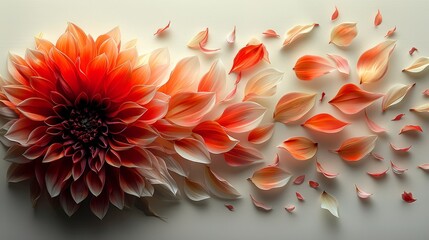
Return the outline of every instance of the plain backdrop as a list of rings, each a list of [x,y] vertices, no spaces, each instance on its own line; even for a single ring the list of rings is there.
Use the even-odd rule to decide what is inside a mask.
[[[8,78],[6,67],[8,51],[24,55],[25,49],[34,46],[33,37],[42,32],[45,39],[55,41],[65,29],[68,22],[76,23],[95,37],[117,26],[121,28],[123,42],[137,37],[140,54],[146,53],[160,47],[168,47],[173,63],[186,56],[197,55],[202,63],[201,76],[215,59],[220,58],[227,68],[231,67],[233,57],[250,39],[257,38],[267,45],[272,65],[261,64],[253,71],[245,73],[239,93],[247,79],[260,69],[272,67],[285,73],[276,95],[260,103],[268,108],[264,122],[269,122],[276,102],[283,94],[293,91],[302,91],[327,94],[324,103],[317,102],[315,107],[305,118],[321,112],[328,112],[353,124],[341,133],[330,136],[307,131],[298,125],[303,122],[286,126],[277,122],[273,139],[259,147],[263,151],[265,163],[248,167],[232,168],[221,162],[215,167],[219,174],[228,179],[244,196],[235,202],[212,199],[196,205],[185,198],[177,201],[155,202],[154,208],[166,221],[144,216],[138,209],[120,211],[111,207],[106,217],[101,222],[84,207],[70,218],[44,197],[34,210],[29,199],[29,183],[9,184],[5,181],[8,162],[0,161],[0,239],[106,239],[178,239],[342,239],[428,239],[429,193],[428,189],[429,175],[416,166],[428,162],[429,139],[425,137],[429,128],[427,116],[408,112],[409,108],[429,101],[420,93],[429,87],[428,72],[413,76],[402,73],[402,69],[418,57],[429,55],[429,14],[429,2],[425,0],[356,1],[310,0],[291,1],[281,0],[218,1],[114,0],[87,0],[63,1],[41,0],[0,0],[0,74]],[[369,157],[356,164],[347,164],[328,150],[337,148],[346,138],[372,134],[363,120],[363,115],[346,116],[327,103],[345,82],[358,83],[355,65],[360,54],[383,40],[387,31],[395,25],[398,29],[392,38],[398,41],[391,59],[388,72],[382,82],[364,87],[368,90],[383,93],[395,83],[418,83],[402,103],[382,114],[380,100],[369,107],[369,115],[375,122],[388,129],[388,134],[380,135],[375,151],[386,158],[382,162]],[[345,79],[335,72],[310,82],[297,80],[292,68],[298,58],[306,54],[323,55],[327,53],[336,53],[349,59],[352,70],[350,78]],[[255,170],[272,161],[277,151],[281,154],[281,166],[290,170],[296,175],[307,174],[306,182],[298,187],[290,183],[284,188],[269,192],[260,192],[246,180]],[[336,179],[327,180],[315,172],[314,159],[304,163],[297,163],[286,153],[275,147],[291,136],[307,136],[319,143],[318,159],[329,171],[341,173]],[[331,28],[342,22],[357,22],[358,36],[349,48],[343,49],[328,44]],[[210,28],[208,48],[222,48],[219,53],[208,56],[186,47],[188,40],[205,26]],[[282,50],[281,45],[285,32],[296,24],[320,23],[314,31],[288,48]],[[319,196],[324,189],[338,199],[340,218],[336,218],[320,208]],[[365,172],[385,169],[391,161],[409,170],[402,176],[397,176],[390,171],[385,178],[374,180]],[[274,208],[268,213],[255,209],[248,196],[249,192]],[[421,124],[425,133],[397,135],[404,124]],[[361,201],[355,194],[354,183],[374,195],[367,201]],[[390,149],[389,142],[402,146],[413,145],[410,154],[397,154]],[[413,192],[418,201],[410,205],[402,201],[401,194],[404,190]],[[229,47],[224,39],[235,25],[237,29],[237,42]],[[282,36],[277,39],[265,39],[261,33],[268,28],[275,29]],[[156,29],[165,25],[171,19],[171,27],[162,38],[152,36]],[[383,16],[383,23],[377,28],[373,26],[374,16],[379,8]],[[307,182],[310,178],[316,180],[322,185],[317,190],[309,188]],[[336,5],[341,13],[337,21],[331,22],[330,17]],[[291,214],[283,210],[286,204],[296,204],[296,211]],[[401,112],[407,114],[402,121],[394,122],[389,120]],[[297,190],[304,195],[306,201],[298,202],[294,196]],[[233,204],[236,211],[230,212],[224,207],[225,203]],[[419,48],[413,57],[409,56],[408,51],[412,47]],[[5,156],[2,148],[0,156]],[[231,83],[235,76],[230,76]]]

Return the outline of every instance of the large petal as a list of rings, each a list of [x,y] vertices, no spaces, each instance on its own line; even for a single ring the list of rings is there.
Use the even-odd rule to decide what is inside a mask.
[[[273,96],[276,92],[278,83],[282,78],[284,74],[274,69],[266,69],[259,72],[250,79],[247,83],[244,91],[244,95],[245,95],[243,100],[245,101],[257,98]]]
[[[201,201],[210,198],[210,197],[205,189],[199,183],[192,181],[187,178],[185,178],[184,185],[184,192],[187,198],[188,197],[190,200],[195,201]]]
[[[195,133],[200,135],[203,139],[206,147],[208,151],[215,154],[219,154],[224,153],[230,151],[233,147],[237,145],[238,141],[232,138],[227,134],[222,126],[218,123],[214,121],[206,121],[197,125],[192,131]]]
[[[241,196],[239,192],[228,182],[226,180],[219,176],[215,173],[208,167],[206,167],[204,172],[206,185],[209,189],[211,193],[220,198],[225,199],[235,199]]]
[[[260,126],[254,129],[249,133],[248,137],[248,141],[254,144],[261,144],[269,140],[272,136],[274,132],[274,123],[273,123],[265,125],[261,126]]]
[[[323,191],[320,198],[321,202],[321,208],[324,209],[328,210],[332,215],[338,218],[339,218],[338,209],[338,205],[337,201],[334,197],[327,193],[328,192]]]
[[[181,139],[190,135],[192,133],[191,132],[190,128],[179,126],[168,121],[168,120],[164,119],[160,119],[152,125],[156,130],[159,134],[162,137],[168,140],[172,140]]]
[[[341,87],[337,94],[333,99],[328,102],[333,105],[346,114],[355,114],[361,111],[374,102],[374,101],[383,96],[383,94],[375,93],[368,92],[362,89],[355,85],[350,83],[345,85]]]
[[[233,104],[226,108],[220,118],[215,120],[228,131],[232,132],[237,133],[247,132],[255,128],[261,121],[266,111],[264,107],[256,103],[252,102],[243,102],[239,103]]]
[[[314,116],[307,120],[302,126],[319,132],[328,133],[336,133],[343,130],[346,126],[350,124],[351,123],[341,121],[329,114],[325,113],[321,113]]]
[[[12,163],[9,167],[7,171],[7,181],[15,183],[30,179],[30,178],[34,177],[34,165],[31,161],[31,163],[21,164],[16,163]]]
[[[357,36],[357,30],[356,23],[342,23],[333,28],[331,32],[331,38],[330,43],[332,43],[338,46],[342,47],[346,47],[350,45],[355,37]]]
[[[252,164],[258,162],[263,159],[263,157],[262,153],[258,150],[254,148],[242,146],[241,144],[237,144],[234,148],[224,154],[224,158],[227,164],[231,166],[240,166]]]
[[[150,54],[148,62],[150,71],[150,77],[148,81],[143,84],[158,86],[156,87],[158,87],[163,85],[167,79],[165,76],[166,75],[168,71],[167,71],[170,64],[170,57],[169,52],[167,48],[162,48],[152,51]],[[195,60],[192,61],[195,63]]]
[[[304,55],[297,60],[293,69],[298,79],[303,80],[311,80],[315,78],[319,77],[334,71],[336,70],[336,67],[331,64],[327,59],[319,56],[313,55]]]
[[[259,63],[262,59],[266,59],[268,62],[268,54],[265,47],[264,43],[254,44],[249,44],[241,49],[239,51],[235,57],[234,59],[232,68],[231,69],[229,73],[234,72],[238,73],[249,69]]]
[[[174,148],[179,155],[184,158],[191,161],[204,164],[209,164],[211,161],[210,154],[203,143],[196,139],[190,138],[183,138],[185,139],[178,140],[174,142]]]
[[[176,66],[171,73],[170,77],[167,83],[159,89],[161,91],[171,96],[177,93],[182,92],[187,92],[194,91],[197,86],[195,85],[199,72],[200,64],[198,59],[195,55],[194,57],[188,57],[181,60],[176,64]]]
[[[214,92],[216,95],[216,102],[220,102],[226,87],[226,71],[222,61],[218,58],[211,66],[209,70],[202,78],[199,83],[198,90],[200,92]]]
[[[311,94],[299,92],[293,92],[285,95],[279,100],[275,108],[273,118],[277,121],[285,123],[286,124],[298,120],[303,117],[306,113],[310,111],[314,105],[315,101],[316,94]]]
[[[105,169],[103,168],[100,172],[96,173],[96,172],[90,170],[86,175],[85,180],[88,187],[88,188],[93,195],[96,196],[100,195],[104,188],[106,177],[105,173]]]
[[[421,72],[426,69],[429,65],[429,57],[421,57],[416,60],[409,66],[403,69],[402,71],[404,72],[417,73]]]
[[[255,186],[262,190],[269,190],[282,187],[286,185],[290,179],[292,175],[287,172],[276,166],[268,166],[254,172],[253,175],[250,179]]]
[[[383,98],[382,105],[382,110],[384,111],[388,108],[402,101],[402,100],[410,90],[415,84],[416,83],[407,85],[398,83],[391,87]]]
[[[286,38],[283,43],[283,46],[285,46],[289,45],[306,34],[310,33],[314,28],[315,27],[319,26],[319,24],[315,23],[311,24],[305,25],[299,25],[295,26],[288,30],[286,34]]]
[[[19,104],[17,105],[17,109],[24,115],[30,119],[34,121],[43,121],[48,117],[54,115],[54,113],[52,109],[53,107],[51,103],[44,99],[40,98],[32,97],[34,98],[29,98],[23,101]]]
[[[38,127],[38,123],[28,119],[29,118],[19,118],[19,119],[13,122],[13,123],[7,131],[5,135],[4,135],[8,140],[19,143],[22,145],[26,145],[27,141],[28,143],[28,138],[30,134],[34,129]]]
[[[104,217],[107,213],[109,206],[109,197],[107,191],[103,191],[103,193],[96,197],[93,197],[90,202],[90,208],[93,213],[100,219],[103,219]]]
[[[317,151],[317,143],[315,143],[309,139],[304,137],[293,137],[286,140],[280,145],[278,147],[282,148],[288,151],[295,159],[300,160],[307,160],[315,156],[315,155]]]
[[[341,145],[336,151],[342,159],[346,160],[347,161],[358,161],[365,157],[367,155],[374,149],[377,138],[377,136],[376,136],[370,135],[372,136],[353,137],[348,139],[344,141]]]

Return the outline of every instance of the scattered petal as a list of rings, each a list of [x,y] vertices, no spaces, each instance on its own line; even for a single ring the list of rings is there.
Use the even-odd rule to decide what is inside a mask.
[[[310,187],[316,189],[321,185],[318,183],[318,182],[310,180],[309,182],[308,182]]]
[[[233,72],[237,72],[235,73],[241,72],[247,70],[251,68],[257,64],[263,59],[269,62],[268,53],[263,43],[258,43],[260,44],[249,44],[239,50],[237,54],[234,59],[232,69],[231,67],[230,73]]]
[[[350,45],[355,37],[356,37],[358,32],[357,30],[356,23],[348,22],[346,23],[342,23],[333,28],[331,32],[330,41],[329,43],[332,43],[340,47],[346,47]]]
[[[267,97],[273,96],[276,92],[278,83],[283,77],[284,73],[278,71],[270,68],[271,69],[266,69],[259,72],[255,75],[247,82],[244,93],[244,97],[243,101],[252,100],[256,98]]]
[[[332,215],[338,218],[339,218],[338,211],[338,205],[337,201],[334,197],[327,193],[328,192],[323,191],[320,198],[321,200],[321,208],[324,209],[328,210]]]
[[[429,96],[429,89],[427,89],[423,91],[422,94],[425,96]]]
[[[326,171],[320,163],[321,162],[316,161],[316,168],[317,172],[321,173],[321,174],[327,178],[331,179],[334,178],[335,178],[340,174],[336,173],[331,173]]]
[[[299,120],[301,118],[308,112],[313,108],[315,101],[316,94],[312,94],[299,92],[292,92],[294,93],[289,93],[283,96],[278,102],[275,109],[273,116],[275,120],[286,124],[295,121]]]
[[[336,151],[343,160],[350,161],[358,161],[365,157],[367,155],[374,149],[377,138],[377,136],[371,135],[370,136],[354,137],[348,139],[344,141],[340,147]]]
[[[411,149],[412,145],[411,145],[408,147],[398,147],[394,145],[391,143],[390,144],[391,148],[396,151],[399,152],[404,152],[404,153],[409,151]]]
[[[237,144],[236,146],[229,151],[225,153],[224,154],[224,158],[226,163],[231,166],[242,166],[251,164],[256,163],[263,159],[263,156],[259,150],[255,149],[256,148],[242,146],[241,144]]]
[[[297,192],[296,191],[296,196],[299,201],[304,201],[304,198],[301,193]]]
[[[261,34],[265,35],[267,37],[277,38],[281,36],[274,30],[272,29],[268,29]]]
[[[294,206],[296,205],[291,204],[286,206],[285,205],[285,210],[289,212],[290,213],[294,211],[296,207]]]
[[[261,126],[260,126],[254,129],[249,133],[248,137],[248,141],[254,144],[260,144],[264,143],[269,140],[272,136],[274,132],[274,125],[273,123],[265,125]]]
[[[207,166],[205,169],[205,179],[206,185],[209,189],[211,193],[220,198],[225,199],[235,199],[241,196],[239,192],[228,182],[227,181],[216,174]]]
[[[384,159],[384,157],[376,153],[372,152],[371,151],[371,156],[375,158],[376,160],[383,161]]]
[[[368,193],[362,190],[356,185],[355,186],[356,192],[358,197],[362,199],[366,199],[373,195],[373,194]]]
[[[322,113],[314,116],[309,119],[300,126],[302,126],[319,132],[326,133],[336,133],[342,131],[346,126],[350,124],[351,123],[341,121],[337,119],[331,115],[326,113]]]
[[[199,49],[200,47],[200,43],[204,46],[207,42],[208,38],[208,34],[209,32],[208,28],[206,28],[202,31],[201,31],[194,36],[187,44],[188,47],[194,49]]]
[[[326,95],[325,91],[324,93],[323,91],[321,94],[320,100],[318,101],[322,102],[324,99]]]
[[[336,67],[331,64],[327,59],[319,56],[313,55],[304,55],[297,60],[293,69],[298,79],[307,81],[324,75],[334,71],[336,70]]]
[[[387,40],[364,52],[360,57],[357,64],[357,70],[360,81],[361,84],[370,83],[376,82],[382,79],[386,73],[388,69],[388,65],[390,57],[396,45],[396,41],[392,40]]]
[[[226,41],[230,44],[231,44],[235,43],[236,37],[236,27],[235,25],[231,33],[229,33],[226,39]]]
[[[413,47],[409,50],[409,54],[411,57],[414,53],[414,52],[418,51],[418,49],[414,47]]]
[[[425,163],[427,164],[422,164],[417,167],[424,170],[429,170],[429,163]]]
[[[426,69],[429,65],[429,57],[421,57],[416,60],[409,66],[403,69],[402,71],[404,72],[417,73],[421,72]]]
[[[385,36],[387,38],[391,36],[395,33],[396,29],[397,29],[396,26],[393,28],[389,29]]]
[[[395,116],[391,121],[398,121],[402,119],[405,115],[406,114],[399,114]]]
[[[338,8],[335,6],[335,9],[332,15],[331,16],[331,21],[334,21],[338,18],[339,14]]]
[[[317,151],[317,146],[318,144],[305,137],[293,137],[286,140],[280,145],[278,147],[282,148],[288,151],[292,156],[293,157],[298,160],[306,160],[310,159],[315,156],[315,155]]]
[[[230,211],[232,211],[230,212],[234,211],[234,206],[230,204],[225,204],[224,206]]]
[[[374,172],[368,172],[366,173],[372,177],[376,178],[380,178],[386,175],[389,169],[389,166],[386,170]]]
[[[182,157],[190,161],[197,162],[195,163],[209,164],[211,161],[210,154],[203,143],[198,140],[191,138],[185,138],[174,142],[174,148],[177,153]]]
[[[200,41],[199,46],[199,48],[203,53],[208,54],[216,53],[216,52],[220,51],[220,48],[212,49],[210,49],[206,48]]]
[[[254,172],[253,176],[249,179],[255,186],[262,190],[270,190],[275,188],[279,188],[284,186],[287,184],[291,177],[291,175],[285,171],[278,167],[274,166],[268,166]]]
[[[412,203],[416,201],[417,199],[414,198],[412,193],[410,192],[406,192],[405,190],[402,194],[402,198],[405,202],[410,203]]]
[[[162,33],[170,27],[171,21],[169,21],[167,25],[165,27],[161,28],[160,28],[154,33],[155,37],[157,35],[163,34]]]
[[[401,129],[401,130],[399,134],[401,134],[407,132],[423,132],[423,128],[422,130],[421,126],[415,125],[407,125],[405,126]]]
[[[375,93],[368,92],[351,83],[350,83],[341,87],[335,97],[328,102],[335,106],[341,111],[346,114],[355,114],[361,111],[373,103],[374,101],[383,96],[383,94]]]
[[[382,110],[384,111],[388,108],[402,101],[403,99],[407,94],[410,90],[412,88],[416,85],[414,84],[416,83],[407,85],[398,83],[393,86],[387,91],[386,95],[384,95],[382,103]]]
[[[369,119],[366,109],[365,112],[365,120],[367,125],[372,132],[377,133],[383,133],[387,131],[385,130],[387,129],[383,128],[370,119]]]
[[[411,111],[423,113],[425,113],[429,112],[429,103],[427,103],[411,108],[410,111]]]
[[[268,166],[271,166],[278,167],[280,163],[280,158],[278,153],[276,153],[276,155],[272,164]]]
[[[272,207],[270,207],[263,203],[259,201],[258,201],[250,194],[251,199],[255,207],[256,207],[265,211],[271,211],[272,209]]]
[[[335,63],[338,71],[348,77],[350,73],[350,67],[347,59],[344,58],[338,55],[332,54],[327,54],[329,58],[331,58]]]
[[[221,116],[216,121],[228,131],[236,133],[240,133],[247,132],[255,128],[261,121],[267,109],[257,103],[251,102],[242,102],[240,103],[232,104],[226,108]]]
[[[395,174],[400,175],[405,173],[408,169],[399,167],[391,161],[391,164],[392,170]]]
[[[374,26],[379,26],[382,22],[382,16],[380,10],[378,10],[374,20]]]
[[[188,197],[190,200],[195,201],[201,201],[210,198],[210,197],[207,192],[199,183],[192,181],[187,178],[185,178],[184,185],[184,192],[187,198]]]
[[[305,179],[305,175],[301,175],[297,177],[296,177],[293,182],[295,185],[299,185],[303,183]]]
[[[299,25],[295,26],[288,30],[288,31],[286,34],[286,38],[283,43],[283,46],[285,46],[289,45],[295,41],[300,38],[304,35],[311,32],[315,26],[316,27],[320,25],[316,23],[312,23],[314,24],[303,25]]]

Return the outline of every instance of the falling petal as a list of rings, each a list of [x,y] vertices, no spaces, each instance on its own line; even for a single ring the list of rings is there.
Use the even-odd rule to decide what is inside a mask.
[[[382,22],[382,16],[380,10],[378,10],[374,20],[374,26],[379,26]]]
[[[387,40],[364,52],[360,57],[357,64],[357,70],[360,81],[361,84],[370,83],[376,82],[382,79],[386,73],[388,69],[388,65],[390,57],[396,45],[396,41],[392,40]]]
[[[410,203],[412,203],[416,201],[417,199],[414,198],[412,193],[410,192],[406,192],[405,190],[402,194],[402,198],[405,202]]]
[[[377,138],[377,136],[368,136],[356,137],[350,138],[344,141],[341,145],[336,151],[343,160],[350,161],[358,161],[365,157],[367,155],[374,149]]]
[[[373,195],[373,194],[368,193],[362,190],[356,185],[355,186],[356,192],[358,197],[362,199],[366,199]]]
[[[236,133],[240,133],[247,132],[254,129],[261,121],[267,109],[258,104],[253,102],[242,102],[240,103],[232,104],[226,108],[220,118],[215,120],[228,131]]]
[[[288,151],[295,159],[300,160],[306,160],[310,159],[315,156],[315,155],[317,151],[317,143],[315,143],[309,139],[304,137],[293,137],[286,140],[280,145],[278,147],[282,148]]]
[[[321,94],[320,100],[318,101],[322,102],[324,99],[326,95],[325,91],[324,93],[323,91]]]
[[[281,36],[274,30],[272,29],[268,29],[261,34],[265,35],[267,37],[277,38]]]
[[[320,184],[318,182],[311,180],[308,182],[310,187],[315,189],[318,188]]]
[[[199,83],[198,90],[198,92],[214,92],[216,95],[216,102],[220,102],[226,88],[226,71],[223,62],[219,59],[218,59],[211,65],[210,69],[201,79]]]
[[[389,166],[386,170],[374,172],[367,172],[367,174],[375,178],[380,178],[386,175],[389,169]]]
[[[395,33],[396,29],[396,25],[394,28],[389,29],[385,36],[387,38],[391,36]]]
[[[429,170],[429,163],[425,163],[427,164],[422,164],[417,167],[424,170]]]
[[[357,35],[358,33],[356,25],[358,24],[354,23],[342,23],[333,28],[331,32],[330,42],[328,43],[332,43],[340,47],[345,47],[349,46]]]
[[[294,206],[296,205],[291,204],[286,206],[285,205],[285,210],[289,212],[290,213],[294,211],[296,207]]]
[[[377,133],[381,133],[386,132],[386,129],[385,129],[381,127],[373,121],[370,119],[369,118],[366,109],[365,111],[365,120],[367,125],[372,132]]]
[[[409,66],[403,69],[402,71],[404,72],[417,73],[421,72],[426,69],[429,65],[429,57],[421,57],[416,60]]]
[[[395,116],[391,121],[398,121],[402,119],[405,115],[406,114],[399,114]]]
[[[210,154],[203,143],[195,139],[191,138],[185,138],[174,142],[174,148],[177,153],[182,157],[190,161],[192,161],[197,163],[208,164],[211,162]]]
[[[399,167],[391,161],[391,164],[392,170],[395,174],[400,175],[405,173],[408,169]]]
[[[283,77],[284,73],[278,71],[274,69],[266,69],[259,72],[251,78],[247,83],[244,92],[244,97],[243,101],[252,100],[256,98],[267,97],[273,96],[276,92],[278,83]]]
[[[384,157],[376,153],[372,152],[371,151],[371,156],[375,158],[376,160],[383,161],[384,159]]]
[[[341,87],[335,97],[328,102],[335,106],[341,111],[346,114],[355,114],[361,111],[373,103],[374,101],[383,96],[383,94],[375,93],[368,92],[363,90],[357,86],[353,84],[349,83]]]
[[[407,85],[401,84],[398,83],[391,87],[383,98],[382,105],[382,110],[384,111],[388,108],[402,101],[403,99],[411,89],[416,85],[414,84],[416,83]]]
[[[160,28],[154,33],[155,37],[157,35],[163,34],[162,33],[170,27],[171,21],[169,21],[167,25],[165,27],[161,28]]]
[[[329,58],[331,58],[335,63],[337,67],[337,70],[341,73],[348,77],[350,73],[350,67],[347,59],[344,58],[338,55],[332,54],[327,54]]]
[[[324,209],[328,210],[332,215],[338,218],[339,218],[338,211],[338,205],[337,201],[334,197],[327,193],[328,192],[323,191],[320,198],[321,200],[321,208]]]
[[[322,57],[314,55],[304,55],[297,60],[293,69],[298,79],[307,81],[324,75],[334,71],[336,70],[336,67],[331,64],[328,60]]]
[[[336,133],[342,131],[346,126],[350,124],[350,123],[339,120],[329,114],[325,113],[321,113],[314,116],[309,119],[300,126],[302,126],[319,132],[326,133]]]
[[[229,151],[225,153],[224,154],[224,158],[226,163],[231,166],[242,166],[251,164],[256,163],[257,163],[264,158],[261,152],[257,149],[251,147],[247,147],[240,145],[242,144],[237,144],[236,146]]]
[[[206,48],[201,42],[199,44],[199,48],[203,53],[208,54],[216,53],[216,52],[220,51],[220,48],[214,49],[210,49]]]
[[[208,34],[209,32],[208,28],[206,28],[202,31],[201,31],[194,36],[187,44],[188,47],[194,49],[199,49],[200,47],[200,43],[204,46],[207,42],[208,38]]]
[[[267,51],[264,44],[262,43],[258,43],[260,44],[249,44],[244,47],[240,49],[236,56],[234,58],[233,65],[229,73],[233,72],[237,72],[235,73],[241,72],[247,70],[251,68],[257,64],[263,59],[269,62],[268,52]]]
[[[415,125],[407,125],[405,126],[401,129],[401,130],[399,134],[401,134],[407,132],[423,132],[423,128],[422,130],[421,126]]]
[[[418,51],[418,49],[414,47],[413,47],[409,50],[409,54],[410,56],[414,54],[414,52]]]
[[[293,182],[295,185],[299,185],[303,183],[305,179],[305,175],[301,175],[297,177],[296,177]]]
[[[317,172],[321,173],[321,174],[327,178],[331,179],[333,178],[335,178],[340,174],[336,173],[332,173],[328,172],[324,169],[320,163],[321,162],[316,161],[316,168]]]
[[[418,112],[422,113],[426,113],[429,112],[429,103],[425,103],[427,104],[424,104],[411,108],[410,111]]]
[[[332,15],[331,16],[331,21],[334,21],[338,18],[339,14],[338,8],[335,6],[335,9]]]
[[[220,198],[225,199],[235,199],[241,196],[239,192],[228,182],[227,181],[216,174],[207,166],[205,169],[205,182],[211,193]]]
[[[275,120],[286,124],[295,121],[299,120],[301,118],[308,112],[313,108],[315,101],[316,94],[311,94],[299,92],[292,92],[294,93],[289,93],[283,96],[278,102],[275,109],[273,116]]]
[[[230,211],[234,211],[234,206],[230,204],[225,204],[224,206]]]
[[[407,152],[411,149],[412,145],[411,145],[408,147],[398,147],[394,145],[391,143],[390,144],[391,148],[395,151],[399,152],[403,152],[403,153]]]
[[[231,44],[235,43],[236,37],[236,27],[235,25],[231,33],[229,33],[226,39],[226,41],[230,44]]]
[[[195,201],[201,201],[210,198],[210,197],[207,192],[199,183],[192,181],[187,178],[185,178],[184,185],[184,192],[187,198],[188,197],[190,200]]]
[[[272,207],[270,207],[263,203],[259,201],[258,201],[250,194],[251,199],[255,207],[256,207],[265,211],[271,211],[272,209]]]
[[[192,131],[197,134],[201,136],[208,151],[215,154],[219,154],[227,152],[234,148],[239,141],[232,138],[226,133],[224,129],[219,123],[212,121],[206,121],[197,125]]]
[[[301,193],[297,192],[296,191],[296,196],[299,201],[304,201],[304,198]]]
[[[319,24],[315,23],[311,24],[305,25],[299,25],[295,26],[288,30],[288,31],[286,34],[286,38],[283,43],[283,46],[285,46],[289,45],[306,34],[310,33],[313,29],[315,27],[319,26]]]
[[[248,141],[254,144],[260,144],[264,143],[269,140],[272,136],[274,132],[274,125],[273,123],[265,125],[261,126],[260,126],[254,129],[249,133],[248,137]]]
[[[268,166],[254,172],[253,176],[249,179],[255,186],[262,190],[270,190],[275,188],[279,188],[284,186],[287,184],[291,177],[291,175],[285,171],[278,167],[274,166]]]

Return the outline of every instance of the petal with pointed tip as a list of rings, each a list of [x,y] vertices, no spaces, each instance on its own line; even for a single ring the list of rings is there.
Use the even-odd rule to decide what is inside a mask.
[[[345,47],[349,46],[357,35],[358,31],[357,30],[356,23],[346,22],[348,23],[342,23],[333,28],[331,32],[330,43],[332,43],[336,45],[336,46]]]
[[[305,137],[293,137],[284,141],[279,147],[283,148],[289,152],[295,159],[300,160],[306,160],[310,159],[315,156],[315,155],[317,151],[317,146],[318,144]]]
[[[313,55],[304,55],[297,60],[293,69],[298,79],[307,81],[316,78],[320,77],[336,70],[336,67],[331,64],[327,59],[319,56]]]
[[[368,92],[362,89],[355,85],[350,83],[345,85],[341,87],[335,97],[328,102],[335,106],[341,111],[346,114],[355,114],[361,111],[373,103],[374,101],[383,96],[383,94],[375,93]]]
[[[305,25],[299,25],[295,26],[288,30],[286,34],[286,38],[283,43],[283,46],[286,46],[291,44],[297,40],[302,37],[306,34],[310,33],[314,28],[315,27],[319,26],[319,24],[315,23],[311,24]]]
[[[367,155],[374,149],[377,138],[377,136],[370,135],[372,136],[353,137],[346,140],[342,143],[340,147],[336,151],[343,160],[348,161],[358,161],[365,157]]]
[[[323,192],[320,197],[321,203],[321,208],[324,209],[328,210],[332,215],[338,218],[339,218],[338,209],[338,204],[336,198],[324,191]]]
[[[256,127],[261,121],[267,109],[257,103],[251,102],[242,102],[240,103],[232,104],[225,109],[220,117],[216,121],[228,131],[236,133],[241,133],[250,131]]]
[[[301,118],[313,108],[315,101],[316,94],[312,94],[299,92],[293,92],[285,95],[279,100],[275,108],[273,117],[275,120],[286,124],[295,121],[299,120]]]
[[[208,187],[210,192],[216,196],[223,199],[235,199],[241,196],[239,192],[228,182],[226,180],[219,176],[215,173],[207,166],[204,171],[205,175],[205,182],[207,187]]]
[[[326,133],[336,133],[342,131],[346,126],[350,124],[351,123],[341,121],[329,114],[325,113],[321,113],[314,116],[309,119],[304,123],[303,122],[302,126],[319,132]]]
[[[382,103],[382,110],[384,111],[388,108],[402,101],[403,99],[407,94],[415,85],[415,84],[416,83],[407,85],[398,83],[393,86],[387,91],[386,95],[384,95]]]
[[[270,190],[275,188],[279,188],[284,186],[287,184],[291,177],[291,175],[285,171],[278,167],[274,166],[268,166],[254,172],[252,177],[250,179],[255,186],[262,190]]]

